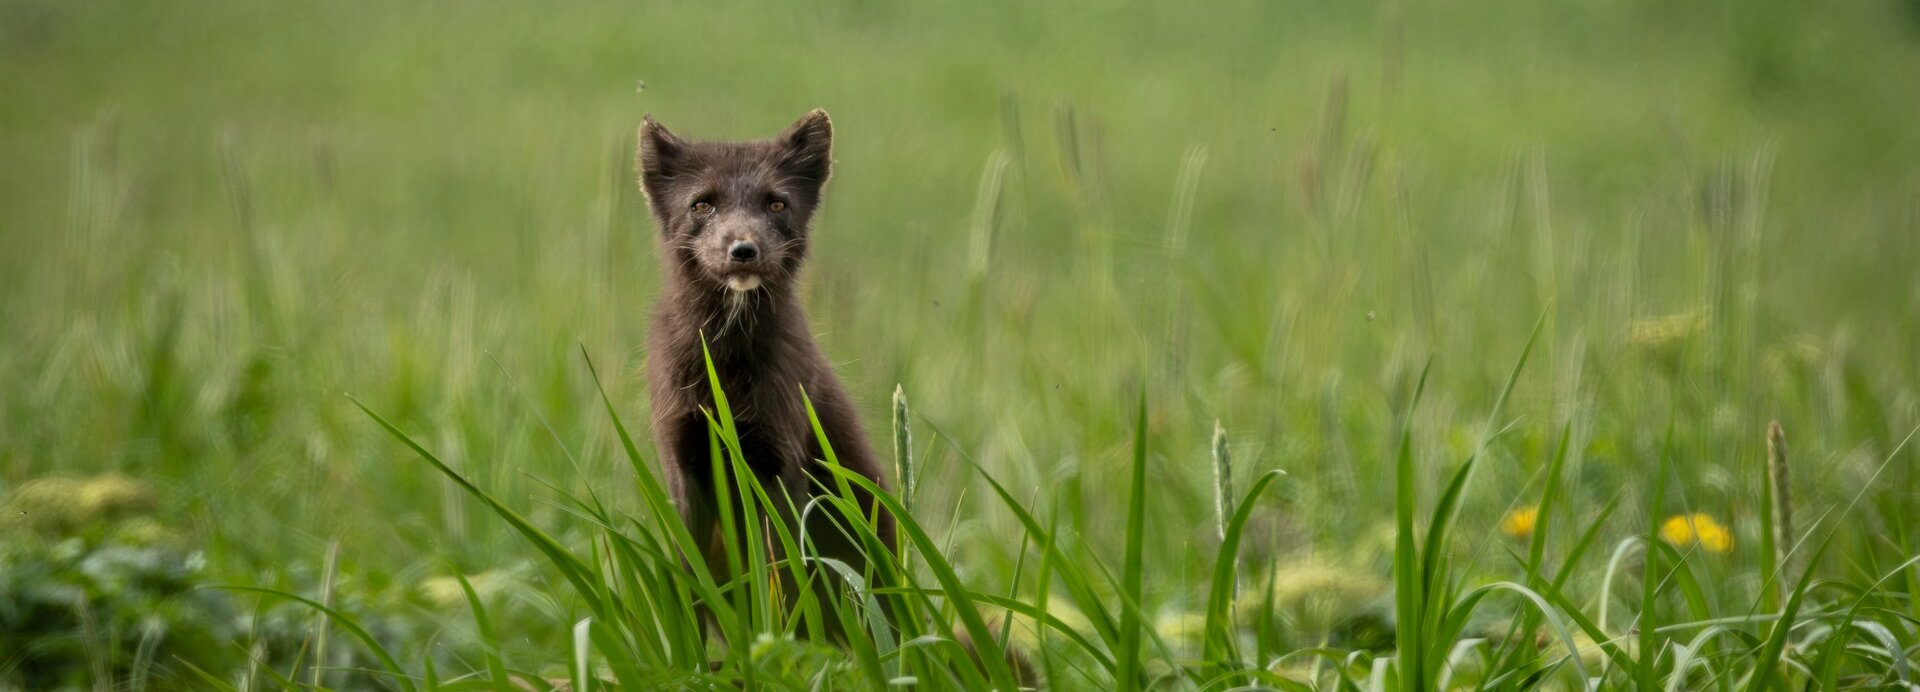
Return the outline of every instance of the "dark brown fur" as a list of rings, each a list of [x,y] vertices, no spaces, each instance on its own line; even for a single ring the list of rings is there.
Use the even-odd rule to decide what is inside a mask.
[[[830,172],[832,126],[825,112],[816,109],[774,139],[743,142],[690,142],[677,137],[648,117],[639,132],[639,177],[661,231],[664,286],[652,317],[647,360],[653,431],[663,457],[663,469],[681,513],[717,578],[728,579],[718,520],[708,432],[708,412],[717,416],[702,351],[703,335],[739,431],[744,461],[777,503],[802,508],[833,479],[819,461],[825,456],[809,421],[802,394],[809,398],[840,464],[880,484],[883,476],[850,400],[810,332],[794,284],[808,251],[810,226]],[[860,568],[866,561],[833,520],[815,509],[805,529],[820,553]],[[756,245],[759,256],[745,263],[729,256],[730,248],[743,241]],[[885,545],[893,545],[893,518],[882,511],[878,528]],[[792,515],[777,517],[793,527]],[[724,491],[738,497],[730,483]]]
[[[833,479],[819,461],[825,457],[808,417],[801,391],[810,401],[839,463],[885,487],[878,462],[861,427],[855,409],[809,331],[793,285],[808,251],[810,226],[830,172],[832,126],[825,111],[814,110],[774,139],[744,142],[689,142],[678,138],[648,117],[639,132],[640,180],[661,230],[664,287],[655,309],[648,342],[648,372],[655,438],[662,450],[664,471],[685,523],[702,546],[707,566],[718,579],[730,579],[717,514],[707,415],[716,410],[701,348],[703,336],[735,419],[746,464],[772,496],[776,503],[802,508]],[[815,510],[805,527],[818,553],[862,569],[867,558],[843,533],[846,521]],[[1024,687],[1039,679],[1025,656],[1009,648],[1004,654]],[[754,243],[761,253],[751,264],[731,260],[728,249],[742,239]],[[879,511],[876,529],[883,546],[894,547],[895,520]],[[743,292],[729,286],[729,278],[752,277],[757,284]],[[962,634],[956,637],[978,665],[974,643]],[[858,494],[863,507],[872,507],[871,495]],[[791,512],[773,518],[795,525]],[[723,491],[738,497],[731,484]]]

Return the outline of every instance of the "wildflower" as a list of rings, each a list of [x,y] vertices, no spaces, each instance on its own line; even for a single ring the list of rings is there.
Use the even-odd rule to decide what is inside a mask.
[[[1728,553],[1731,549],[1733,540],[1730,530],[1703,512],[1671,517],[1660,528],[1660,537],[1665,541],[1677,547],[1689,547],[1696,544],[1708,552],[1719,553]]]
[[[1508,511],[1501,520],[1499,527],[1501,531],[1510,537],[1517,539],[1525,539],[1530,538],[1538,519],[1539,509],[1534,506],[1527,506]]]

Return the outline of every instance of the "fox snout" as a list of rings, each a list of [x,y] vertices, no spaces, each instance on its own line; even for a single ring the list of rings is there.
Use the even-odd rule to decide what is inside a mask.
[[[757,244],[749,240],[736,240],[728,247],[728,255],[730,260],[737,263],[750,263],[756,260],[759,254]]]
[[[772,250],[778,245],[773,229],[749,219],[742,219],[740,223],[719,223],[709,245],[710,253],[723,264],[725,269],[737,269],[744,265],[751,265],[765,261],[773,261]]]
[[[736,265],[775,261],[774,251],[780,244],[777,231],[768,224],[742,213],[738,218],[721,218],[714,224],[709,237],[702,244],[705,250],[724,265]]]
[[[759,287],[778,273],[777,268],[785,261],[784,246],[775,229],[746,213],[718,219],[699,242],[700,263],[711,276],[735,291],[748,291]]]

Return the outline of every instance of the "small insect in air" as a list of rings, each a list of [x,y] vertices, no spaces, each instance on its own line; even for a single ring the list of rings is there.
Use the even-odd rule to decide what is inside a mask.
[[[1368,321],[1375,321],[1376,317],[1376,312],[1372,310],[1368,310],[1365,315],[1365,319]]]
[[[648,86],[644,80],[637,80],[635,86],[635,92],[638,93],[644,92]]]

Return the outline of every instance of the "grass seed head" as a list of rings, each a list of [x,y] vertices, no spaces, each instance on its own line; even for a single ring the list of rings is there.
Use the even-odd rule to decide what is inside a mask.
[[[1215,480],[1215,504],[1218,535],[1224,540],[1227,525],[1235,509],[1233,506],[1231,457],[1223,425],[1216,419],[1212,442],[1212,451]]]

